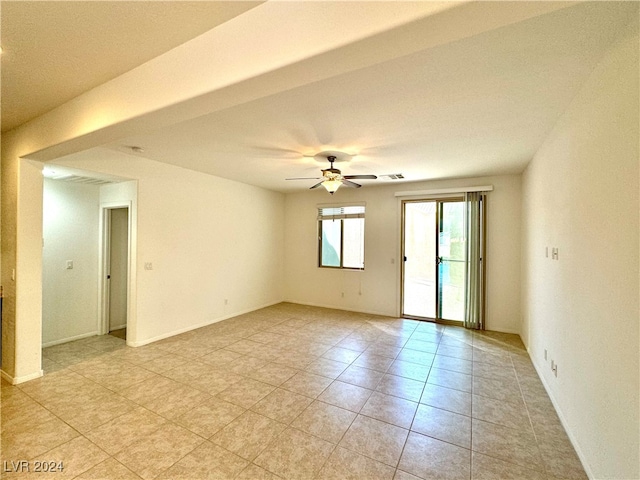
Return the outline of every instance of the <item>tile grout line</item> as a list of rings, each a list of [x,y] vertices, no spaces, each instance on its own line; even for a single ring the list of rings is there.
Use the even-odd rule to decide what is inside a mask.
[[[470,432],[471,438],[471,445],[469,450],[473,453],[473,419],[475,418],[473,413],[474,399],[474,378],[484,378],[493,379],[497,381],[503,381],[498,378],[492,377],[488,375],[482,376],[474,374],[473,368],[470,376],[471,382],[471,391],[461,390],[448,386],[429,383],[429,379],[435,367],[434,362],[437,356],[452,358],[462,358],[454,356],[457,346],[453,343],[443,343],[443,339],[450,339],[454,341],[460,341],[466,343],[464,338],[455,336],[449,337],[445,336],[446,329],[432,331],[418,330],[422,324],[418,323],[412,326],[411,332],[407,335],[407,330],[395,329],[396,319],[388,318],[394,322],[388,325],[394,325],[390,327],[390,333],[374,335],[376,326],[373,323],[382,321],[372,317],[368,317],[374,321],[357,319],[348,319],[348,325],[343,328],[338,328],[335,333],[322,338],[321,342],[325,342],[331,346],[320,356],[316,357],[312,362],[321,358],[333,361],[337,361],[332,358],[323,356],[330,350],[336,348],[345,348],[347,351],[352,349],[340,345],[341,342],[346,341],[351,337],[354,342],[361,342],[361,345],[367,345],[364,350],[352,350],[358,354],[351,362],[345,363],[346,367],[337,377],[326,377],[322,374],[319,375],[328,378],[331,382],[329,386],[338,381],[361,388],[365,388],[371,392],[363,406],[359,408],[357,412],[353,412],[356,416],[351,421],[341,436],[337,443],[328,442],[333,445],[331,451],[317,471],[320,472],[325,466],[330,458],[338,448],[339,444],[343,439],[359,415],[368,418],[372,418],[377,421],[407,430],[407,434],[399,456],[394,468],[396,473],[399,471],[399,465],[410,435],[413,431],[412,429],[416,414],[421,405],[428,405],[421,403],[427,385],[434,385],[442,388],[449,389],[453,391],[465,393],[470,395],[470,403],[471,411],[470,415],[471,421],[471,428]],[[394,424],[392,421],[381,420],[367,415],[361,412],[375,391],[380,394],[402,399],[407,400],[406,398],[379,390],[378,387],[382,379],[386,375],[392,376],[407,380],[419,381],[422,384],[420,396],[417,400],[408,400],[417,404],[411,423],[408,429]],[[251,324],[243,319],[242,323],[237,323],[237,329],[229,328],[223,329],[211,329],[210,332],[220,332],[216,335],[229,335],[238,332],[237,340],[229,345],[247,340],[256,342],[249,337],[263,332],[281,336],[292,340],[280,342],[273,340],[273,344],[269,342],[262,344],[277,352],[282,352],[278,355],[286,355],[288,350],[296,351],[293,347],[297,341],[307,342],[311,342],[313,338],[313,332],[318,330],[317,328],[311,329],[303,328],[309,326],[314,322],[322,322],[326,325],[330,325],[330,328],[337,327],[342,327],[339,321],[334,319],[332,315],[330,320],[325,321],[323,315],[316,315],[301,326],[297,326],[293,334],[291,330],[281,329],[279,332],[275,330],[276,325],[288,328],[294,328],[283,324],[291,320],[305,316],[301,313],[300,315],[284,315],[280,318],[276,315],[272,314],[259,317],[260,324],[251,332]],[[386,351],[388,353],[383,356],[390,359],[391,363],[382,373],[377,370],[368,369],[368,366],[357,366],[360,368],[381,374],[380,378],[372,388],[363,386],[339,378],[344,374],[345,370],[354,365],[356,361],[364,355],[368,350],[371,354],[376,355],[375,350],[375,345],[380,345],[380,351]],[[398,370],[390,371],[394,362],[399,361],[402,354],[404,351],[420,352],[415,358],[428,354],[433,356],[429,365],[425,365],[411,361],[407,362],[419,369],[428,368],[426,378],[417,380],[410,376],[406,377],[402,375],[402,371],[398,376]],[[427,351],[412,349],[411,340],[415,334],[418,341],[426,341],[419,335],[428,333],[439,334],[436,351],[432,353]],[[135,401],[129,399],[122,394],[122,390],[116,390],[108,386],[104,385],[89,378],[80,373],[70,370],[85,379],[104,388],[114,394],[154,414],[156,413],[141,405]],[[300,431],[295,427],[291,426],[307,409],[315,401],[326,403],[317,398],[330,387],[325,387],[322,391],[313,397],[302,394],[304,396],[310,399],[311,403],[303,410],[296,415],[289,423],[285,425],[285,428],[291,428]],[[199,362],[204,357],[214,352],[222,350],[226,348],[226,346],[214,348],[206,353],[199,355],[188,355],[184,356],[186,362],[190,363],[195,362]],[[528,403],[524,398],[524,394],[520,378],[516,373],[516,379],[521,397],[524,402],[529,422],[533,430],[531,414]],[[195,387],[188,381],[178,383],[198,390],[214,398],[221,392],[217,392],[215,395],[211,396],[208,389],[202,389],[202,387]],[[141,368],[150,372],[154,375],[163,375],[146,369],[141,363],[124,360],[127,363]],[[485,363],[480,361],[476,363],[475,358],[476,347],[472,344],[472,352],[471,363],[472,367],[477,363]],[[181,425],[176,421],[178,420],[166,417],[164,413],[161,417],[171,424],[176,425]],[[239,358],[258,358],[263,361],[265,357],[254,357],[248,354],[252,352],[243,353],[237,352],[242,356]],[[301,394],[287,388],[281,384],[273,387],[276,389],[281,389],[296,394]],[[508,350],[508,357],[511,364],[511,368],[515,369],[513,354]],[[256,458],[263,453],[266,449],[271,448],[274,440],[263,449],[256,456]],[[483,342],[479,342],[477,349],[486,350],[490,355],[491,353],[489,348],[482,349]],[[539,447],[538,434],[534,431],[534,435],[538,449],[538,453],[540,453]],[[195,339],[187,337],[182,337],[182,339],[176,339],[176,341],[192,341]],[[283,365],[278,359],[266,361],[269,363],[274,363],[277,365]],[[305,368],[301,370],[296,367],[295,369],[298,373],[303,372],[314,374]],[[394,335],[397,340],[390,342],[386,341],[387,335],[391,335],[390,340]],[[250,379],[251,377],[244,373],[237,374],[244,379]],[[194,448],[196,448],[204,442],[210,442],[210,438],[205,438]],[[174,351],[162,349],[164,354],[175,354]],[[131,385],[131,387],[144,383],[145,378]],[[471,473],[474,465],[471,452],[470,468]],[[388,356],[389,352],[395,352],[397,347],[397,352],[394,357]],[[256,465],[253,460],[249,461],[247,466]],[[474,336],[470,338],[472,342],[477,339],[483,338]],[[314,434],[304,433],[319,439],[324,440]],[[448,367],[441,369],[447,372],[452,372]],[[291,368],[291,364],[283,363],[286,368]],[[508,428],[501,424],[495,424],[492,422],[487,422],[502,427]],[[202,439],[202,435],[198,434],[187,429]],[[174,465],[181,460],[184,456],[172,463]],[[364,456],[373,460],[380,461],[376,459],[365,455]],[[221,446],[225,452],[233,453]],[[437,407],[432,407],[445,411],[450,411]],[[193,342],[199,345],[206,342]],[[203,400],[197,404],[201,405],[206,401]],[[198,352],[196,344],[196,349],[192,351]],[[225,389],[235,385],[236,382]],[[512,465],[522,467],[517,464],[512,464]],[[414,347],[422,345],[414,344]],[[486,363],[488,365],[493,365],[493,363]],[[119,418],[122,414],[113,418]],[[363,455],[359,452],[354,452],[360,455]],[[45,407],[46,411],[52,412]],[[232,364],[235,360],[228,362]],[[198,407],[195,406],[188,411]],[[483,395],[480,397],[489,398]],[[354,343],[352,347],[358,344]],[[216,365],[208,365],[215,367]],[[463,354],[463,351],[458,352]],[[57,415],[53,414],[58,419]],[[303,335],[296,334],[303,333]],[[188,452],[185,456],[190,454]],[[490,344],[485,345],[490,346]],[[406,362],[406,360],[401,361]]]
[[[516,378],[518,385],[519,390],[526,410],[529,423],[532,432],[536,443],[536,447],[539,457],[542,461],[542,465],[544,469],[544,473],[549,477],[553,476],[549,470],[550,470],[544,457],[540,449],[540,443],[533,422],[529,408],[528,403],[525,398],[520,379],[516,371]],[[513,363],[513,359],[510,354],[510,359],[515,371],[515,364]]]

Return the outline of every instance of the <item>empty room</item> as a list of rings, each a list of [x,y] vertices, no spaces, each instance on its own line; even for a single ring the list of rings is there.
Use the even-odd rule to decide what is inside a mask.
[[[278,1],[1,1],[0,8],[2,147],[0,176],[1,478],[152,479],[640,479],[640,94],[640,3],[630,1],[582,2]]]

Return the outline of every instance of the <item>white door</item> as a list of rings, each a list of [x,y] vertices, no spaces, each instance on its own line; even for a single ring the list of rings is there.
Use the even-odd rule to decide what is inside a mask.
[[[109,286],[108,290],[109,294],[109,331],[118,330],[126,327],[127,321],[127,289],[128,267],[128,238],[129,234],[128,229],[128,208],[117,208],[109,210],[110,219],[109,254],[109,260],[107,276]]]

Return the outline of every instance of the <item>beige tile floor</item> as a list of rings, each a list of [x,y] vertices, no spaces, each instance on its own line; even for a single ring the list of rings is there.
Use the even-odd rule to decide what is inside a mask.
[[[586,475],[518,336],[469,330],[403,319],[380,317],[283,303],[139,348],[126,347],[123,340],[107,335],[47,348],[43,352],[44,377],[16,386],[2,385],[2,470],[12,470],[12,461],[29,460],[32,470],[36,460],[63,462],[64,472],[20,474],[4,471],[1,478],[158,479],[435,479],[584,479]]]

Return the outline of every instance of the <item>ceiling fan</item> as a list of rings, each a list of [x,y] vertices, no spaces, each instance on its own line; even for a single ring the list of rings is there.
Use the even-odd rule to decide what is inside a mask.
[[[359,188],[363,185],[350,181],[351,179],[368,180],[378,179],[376,175],[342,175],[340,170],[334,167],[334,163],[337,159],[336,155],[328,154],[326,157],[330,164],[330,168],[322,169],[322,177],[302,177],[288,178],[285,180],[309,180],[313,179],[322,181],[310,187],[311,190],[323,186],[332,196],[337,190],[342,185],[353,188]]]

